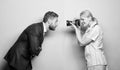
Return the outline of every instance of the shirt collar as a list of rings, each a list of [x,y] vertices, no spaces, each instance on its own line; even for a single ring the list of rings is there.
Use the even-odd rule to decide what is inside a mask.
[[[90,27],[88,28],[86,32],[89,32],[92,28],[96,27],[94,26],[98,24],[98,22],[96,20],[90,23]]]
[[[92,28],[99,23],[97,21],[93,21],[91,25],[90,24],[90,28]]]
[[[47,32],[47,29],[45,23],[43,22],[44,33],[45,32]]]

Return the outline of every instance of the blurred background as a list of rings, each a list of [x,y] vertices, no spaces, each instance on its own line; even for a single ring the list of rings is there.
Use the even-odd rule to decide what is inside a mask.
[[[6,62],[3,58],[10,48],[15,42],[23,30],[29,25],[33,23],[39,22],[44,15],[47,11],[53,11],[59,14],[59,25],[56,30],[57,31],[50,31],[48,35],[46,36],[42,45],[43,50],[42,51],[39,55],[32,60],[33,70],[85,70],[86,68],[86,63],[84,57],[84,52],[83,48],[79,47],[74,33],[71,28],[66,26],[66,20],[71,20],[77,17],[78,18],[80,14],[81,11],[85,10],[89,10],[93,13],[94,17],[96,17],[104,32],[104,46],[106,58],[108,62],[109,68],[109,70],[119,70],[120,68],[120,54],[119,56],[120,50],[120,24],[120,1],[118,0],[0,0],[0,70],[5,70],[4,65],[5,67]]]

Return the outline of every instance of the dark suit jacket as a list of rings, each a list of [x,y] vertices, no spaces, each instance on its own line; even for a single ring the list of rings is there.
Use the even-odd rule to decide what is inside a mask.
[[[25,29],[19,37],[17,41],[15,43],[10,49],[4,58],[8,63],[10,65],[18,70],[27,70],[28,68],[32,69],[31,62],[31,57],[39,54],[41,50],[41,45],[43,41],[44,37],[43,39],[43,24],[41,21],[40,23],[36,23],[29,26]]]

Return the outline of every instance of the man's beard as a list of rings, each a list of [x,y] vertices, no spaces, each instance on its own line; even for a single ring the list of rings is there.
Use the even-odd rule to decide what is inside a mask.
[[[49,27],[50,30],[54,31],[55,29],[55,27],[51,25]]]

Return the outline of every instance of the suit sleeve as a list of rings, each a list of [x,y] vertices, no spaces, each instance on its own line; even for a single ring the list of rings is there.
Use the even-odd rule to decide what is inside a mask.
[[[30,46],[29,51],[30,49],[31,56],[35,56],[36,55],[37,57],[42,49],[41,46],[43,39],[42,41],[43,37],[42,33],[39,33],[38,35],[38,33],[34,31],[34,33],[33,31],[30,35],[29,33],[29,42]]]

